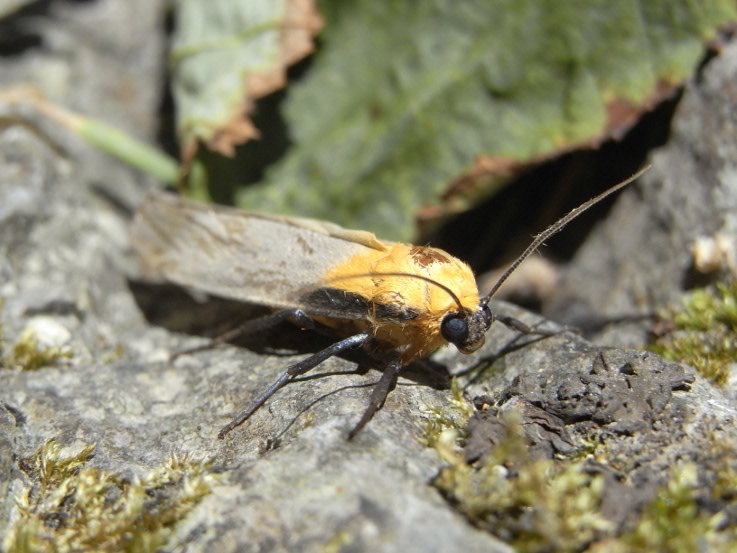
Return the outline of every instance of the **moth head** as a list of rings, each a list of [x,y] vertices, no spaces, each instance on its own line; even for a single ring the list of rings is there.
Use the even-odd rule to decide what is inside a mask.
[[[468,354],[473,353],[481,347],[485,342],[485,335],[492,324],[494,319],[493,315],[486,304],[482,304],[473,312],[464,311],[446,314],[441,323],[440,328],[442,336],[449,342],[455,345],[461,353]]]

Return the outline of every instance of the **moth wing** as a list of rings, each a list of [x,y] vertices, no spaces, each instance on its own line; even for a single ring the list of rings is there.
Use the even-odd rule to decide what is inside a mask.
[[[169,194],[156,193],[149,196],[138,210],[131,231],[132,244],[147,278],[161,279],[231,299],[278,308],[303,308],[313,314],[342,318],[366,318],[367,311],[364,305],[342,292],[325,288],[323,278],[330,269],[357,254],[386,249],[390,243],[379,241],[372,233],[348,230],[333,224],[314,220],[273,216],[251,213],[231,208],[193,203]]]

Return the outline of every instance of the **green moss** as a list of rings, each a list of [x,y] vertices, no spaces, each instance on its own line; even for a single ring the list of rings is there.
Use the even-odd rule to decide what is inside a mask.
[[[707,332],[720,325],[724,326],[733,332],[737,331],[737,281],[717,284],[715,289],[707,288],[693,291],[686,297],[682,308],[674,313],[674,321],[680,328]]]
[[[695,464],[687,464],[674,470],[668,484],[660,489],[655,499],[647,506],[634,530],[621,536],[619,541],[622,546],[621,551],[659,551],[673,553],[689,553],[694,551],[729,552],[737,550],[737,530],[734,526],[726,524],[728,520],[727,509],[734,509],[737,490],[737,482],[733,468],[725,465],[722,469],[730,474],[725,478],[718,477],[715,483],[705,490],[703,485],[699,480],[699,471]],[[721,508],[715,511],[709,511],[704,507],[704,491],[709,495],[716,496]],[[729,502],[723,502],[726,493],[731,497]]]
[[[52,365],[60,361],[71,358],[72,354],[67,348],[54,346],[42,346],[38,340],[32,329],[26,329],[10,349],[10,352],[2,357],[2,365],[8,367],[16,367],[24,371],[31,371],[43,367]]]
[[[172,457],[167,464],[157,468],[141,479],[129,481],[110,471],[86,466],[94,452],[94,445],[88,445],[74,455],[63,456],[60,447],[53,439],[40,448],[33,458],[20,462],[30,482],[16,499],[19,516],[7,533],[4,546],[7,553],[87,551],[129,551],[144,552],[161,550],[171,536],[175,524],[185,518],[190,512],[210,491],[214,477],[209,471],[209,464],[193,461],[187,457]]]
[[[548,460],[533,460],[529,458],[527,445],[518,424],[510,422],[508,435],[478,467],[468,466],[458,454],[440,474],[434,483],[442,492],[470,522],[509,543],[520,552],[565,551],[581,550],[598,538],[611,533],[611,525],[599,512],[604,481],[601,476],[587,473],[580,462],[555,462]],[[442,455],[447,459],[449,454],[445,450]]]
[[[451,399],[448,405],[442,407],[428,406],[426,413],[427,419],[424,425],[419,440],[428,447],[436,447],[441,440],[444,433],[450,432],[459,439],[464,436],[466,426],[474,410],[473,406],[463,397],[463,393],[457,379],[453,378],[451,382]]]
[[[25,371],[35,370],[42,367],[52,365],[62,360],[71,358],[71,351],[63,347],[41,346],[33,330],[29,328],[24,331],[16,342],[10,347],[10,351],[6,353],[6,344],[3,326],[0,321],[0,368],[6,367],[11,368],[15,367]],[[0,313],[4,303],[0,297]]]
[[[701,374],[717,385],[725,385],[729,377],[729,365],[737,361],[737,281],[729,283],[719,284],[715,287],[693,291],[684,298],[682,306],[671,309],[662,316],[668,326],[673,326],[674,330],[659,338],[651,345],[650,349],[668,359],[692,365]]]
[[[453,506],[474,525],[496,536],[520,552],[587,551],[614,553],[650,552],[679,553],[702,551],[725,553],[737,550],[737,528],[731,515],[737,507],[737,454],[716,441],[711,451],[706,451],[699,465],[686,464],[675,467],[666,483],[655,494],[652,500],[624,530],[615,527],[601,512],[605,483],[602,475],[586,470],[584,461],[569,459],[530,459],[527,443],[518,424],[510,419],[506,438],[487,457],[474,466],[465,463],[461,455],[440,441],[436,447],[448,464],[433,483]]]

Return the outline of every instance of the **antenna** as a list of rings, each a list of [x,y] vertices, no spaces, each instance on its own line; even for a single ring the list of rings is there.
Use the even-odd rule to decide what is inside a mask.
[[[615,192],[626,186],[638,178],[652,167],[647,165],[625,180],[613,186],[604,192],[575,208],[552,225],[536,236],[532,242],[522,254],[515,260],[501,277],[500,277],[487,295],[481,299],[480,305],[487,305],[490,300],[507,279],[527,257],[538,249],[543,242],[553,235],[560,231],[569,223],[591,207]]]
[[[435,280],[423,275],[399,272],[372,272],[370,273],[356,274],[337,277],[330,279],[331,283],[333,281],[357,278],[362,278],[382,276],[387,277],[391,276],[396,277],[400,277],[413,278],[425,281],[436,286],[448,294],[458,307],[461,314],[464,310],[463,306],[457,295],[447,286]]]

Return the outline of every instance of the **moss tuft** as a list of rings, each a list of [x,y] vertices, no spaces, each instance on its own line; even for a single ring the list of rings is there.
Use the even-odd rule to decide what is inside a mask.
[[[113,472],[86,466],[94,452],[94,445],[88,445],[74,455],[64,457],[58,443],[51,439],[39,449],[34,457],[20,463],[30,482],[17,498],[18,517],[6,536],[4,547],[8,553],[86,551],[157,551],[166,545],[177,522],[183,519],[210,492],[214,478],[207,463],[193,461],[187,456],[173,456],[168,463],[155,469],[143,478],[130,481]]]
[[[733,332],[737,331],[737,281],[717,284],[714,289],[706,288],[693,291],[684,299],[683,308],[674,313],[674,321],[680,328],[707,332],[720,325],[725,327]]]
[[[715,384],[721,386],[726,384],[730,375],[729,365],[737,361],[737,281],[719,284],[715,287],[696,290],[687,295],[680,307],[671,309],[662,316],[668,325],[674,326],[674,330],[659,338],[650,346],[651,350],[670,360],[686,363],[696,368],[698,372]]]
[[[726,481],[718,479],[713,485],[704,489],[697,466],[693,464],[687,464],[673,470],[669,482],[660,489],[656,497],[646,508],[634,529],[620,537],[618,551],[660,551],[676,553],[689,553],[694,551],[729,552],[737,550],[737,529],[734,524],[729,522],[728,512],[734,509],[737,490],[737,482],[733,468],[722,467],[732,473]],[[710,495],[723,497],[726,492],[731,496],[731,506],[718,499],[721,509],[709,510],[709,505],[704,503],[703,491]]]
[[[611,525],[599,512],[603,487],[603,477],[586,473],[581,462],[555,462],[548,460],[533,460],[529,458],[527,445],[518,424],[511,421],[508,427],[508,436],[477,466],[468,466],[459,454],[440,474],[434,483],[446,497],[472,524],[493,534],[522,552],[582,550],[595,540],[612,531]],[[449,454],[446,450],[442,455],[447,459]]]
[[[16,367],[24,371],[30,371],[55,364],[61,360],[65,360],[72,357],[71,351],[67,348],[55,346],[42,346],[34,333],[31,329],[27,329],[13,345],[10,349],[10,352],[2,357],[2,365],[9,367]]]
[[[428,406],[426,413],[427,419],[423,427],[420,438],[420,442],[429,447],[436,447],[441,440],[443,435],[451,432],[459,439],[465,437],[465,428],[475,408],[463,397],[463,392],[457,379],[453,378],[451,382],[451,399],[449,404],[442,407]]]
[[[459,453],[448,448],[440,441],[436,447],[448,466],[443,469],[434,483],[452,505],[474,525],[504,541],[520,552],[587,551],[614,553],[650,552],[683,553],[698,551],[725,553],[737,550],[737,526],[733,514],[737,506],[737,457],[732,449],[716,443],[699,465],[687,464],[674,467],[667,482],[657,490],[649,504],[639,513],[634,512],[623,530],[604,517],[602,510],[606,490],[603,474],[588,470],[586,461],[572,459],[542,460],[530,458],[526,441],[518,424],[509,418],[506,437],[490,454],[475,465],[467,464]]]

